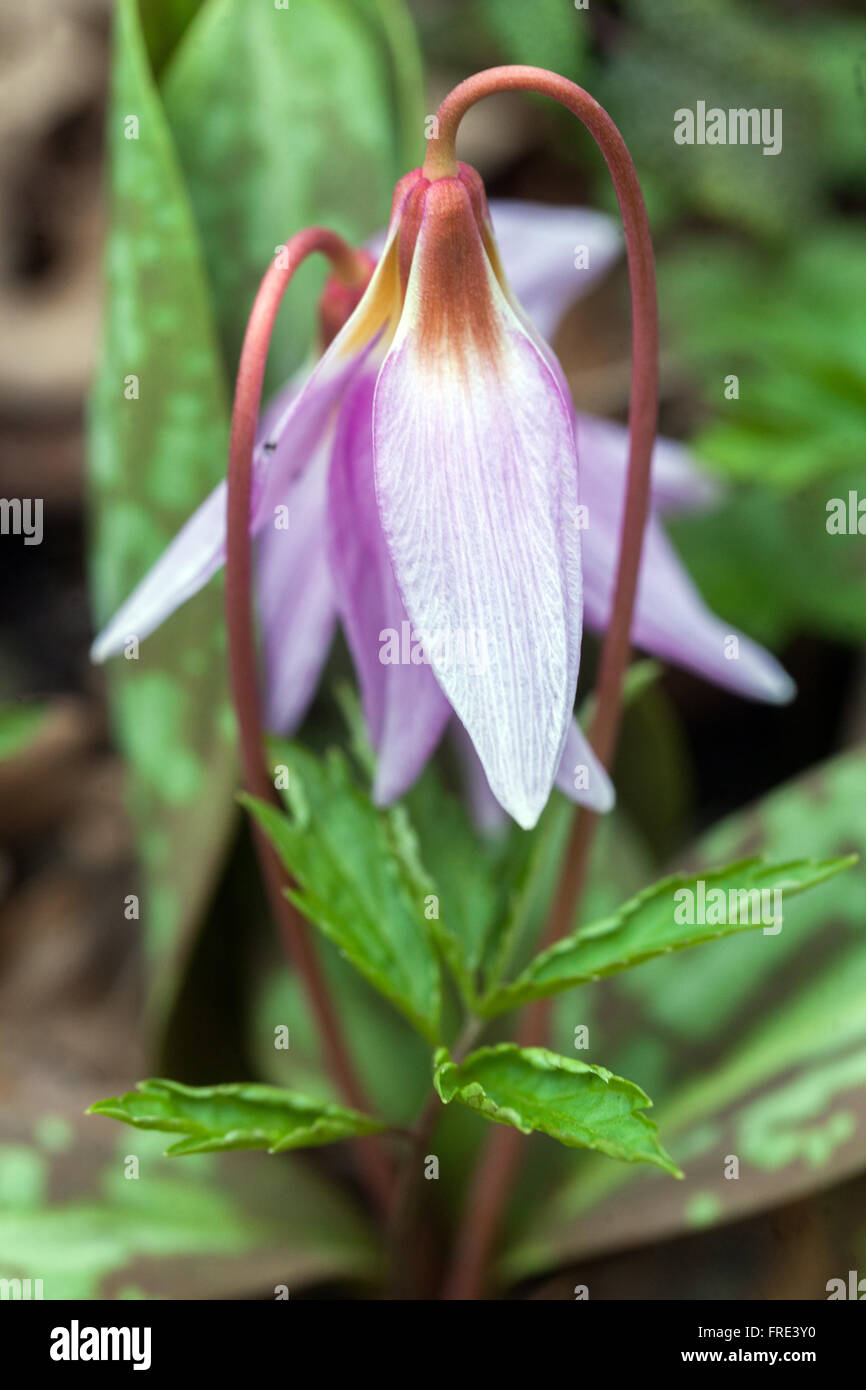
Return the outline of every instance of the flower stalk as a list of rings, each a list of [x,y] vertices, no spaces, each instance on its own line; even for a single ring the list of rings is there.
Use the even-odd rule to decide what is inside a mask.
[[[279,797],[265,765],[252,604],[250,517],[252,485],[252,459],[268,348],[280,302],[299,265],[314,252],[326,255],[336,275],[348,287],[362,287],[369,275],[368,262],[331,231],[313,227],[300,232],[289,241],[264,276],[249,319],[239,363],[232,416],[228,468],[225,600],[230,683],[237,722],[244,785],[249,793],[279,807]],[[318,1028],[330,1073],[346,1102],[359,1110],[368,1108],[340,1028],[312,942],[297,911],[284,894],[289,883],[278,857],[257,826],[253,834],[272,913],[289,960],[300,974]],[[388,1210],[393,1186],[388,1156],[377,1139],[355,1140],[359,1171],[369,1196],[381,1212]]]
[[[653,251],[645,205],[634,165],[619,130],[597,101],[579,86],[556,74],[529,66],[506,66],[486,70],[462,82],[445,98],[437,114],[437,137],[431,140],[423,172],[429,180],[453,176],[457,171],[455,144],[459,123],[468,109],[484,97],[506,91],[530,91],[553,98],[579,119],[594,138],[606,162],[614,184],[625,234],[632,308],[631,377],[628,474],[612,612],[604,640],[596,686],[590,743],[603,766],[610,769],[621,717],[623,682],[630,655],[630,634],[650,492],[650,466],[657,425],[658,356],[658,320]],[[447,1299],[474,1299],[479,1296],[502,1213],[520,1162],[522,1137],[517,1130],[497,1127],[490,1134],[471,1185],[466,1211],[443,1296]],[[546,946],[569,930],[579,907],[597,816],[583,807],[578,814],[544,940]],[[549,1012],[548,1000],[526,1010],[517,1035],[520,1043],[541,1042]]]

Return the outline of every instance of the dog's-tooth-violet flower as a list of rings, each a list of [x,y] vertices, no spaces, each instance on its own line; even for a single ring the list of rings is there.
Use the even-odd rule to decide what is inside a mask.
[[[539,329],[551,337],[564,307],[619,254],[620,236],[608,218],[575,210],[494,203],[498,250],[480,177],[462,164],[458,176],[429,181],[417,170],[398,183],[389,229],[367,288],[360,296],[330,281],[322,300],[324,354],[271,404],[261,420],[253,463],[251,533],[258,537],[257,596],[263,639],[266,722],[280,733],[297,727],[312,697],[339,616],[356,666],[368,727],[378,758],[374,796],[386,804],[411,786],[455,713],[497,801],[524,827],[534,824],[555,780],[567,794],[601,812],[613,803],[612,787],[573,718],[583,603],[589,625],[603,628],[610,608],[625,482],[626,432],[618,425],[577,416],[580,492],[573,406],[559,365]],[[679,445],[659,440],[654,456],[653,497],[633,629],[635,643],[753,697],[787,699],[791,682],[772,657],[741,636],[738,660],[726,660],[723,638],[731,633],[704,607],[661,530],[656,512],[705,504],[712,494]],[[218,570],[225,557],[225,484],[221,484],[196,513],[93,645],[98,661],[120,651],[130,634],[144,638]],[[575,271],[574,246],[587,246],[589,271]],[[578,500],[588,519],[580,529]]]

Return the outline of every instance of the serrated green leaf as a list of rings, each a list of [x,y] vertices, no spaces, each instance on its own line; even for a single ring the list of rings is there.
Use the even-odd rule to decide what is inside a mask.
[[[536,1130],[547,1134],[567,1147],[593,1149],[625,1162],[653,1164],[676,1176],[682,1176],[658,1142],[656,1124],[641,1112],[652,1104],[642,1089],[602,1068],[567,1058],[541,1048],[520,1048],[516,1044],[508,1043],[475,1051],[459,1064],[452,1062],[445,1048],[438,1051],[434,1060],[434,1086],[445,1104],[458,1100],[493,1121],[512,1126],[527,1134]]]
[[[474,829],[463,801],[445,787],[437,769],[430,764],[406,798],[406,806],[418,839],[421,857],[436,886],[439,917],[430,924],[436,932],[450,966],[471,999],[475,985],[475,973],[480,966],[486,938],[499,903],[499,890],[495,878],[495,855]]]
[[[287,799],[293,813],[292,818],[255,799],[244,799],[299,887],[288,894],[303,913],[323,931],[371,984],[393,1002],[430,1041],[438,1041],[441,1002],[439,968],[425,912],[432,887],[413,857],[413,847],[400,811],[378,811],[353,780],[344,758],[335,751],[321,761],[296,745],[278,745],[274,756],[290,771]]]
[[[516,980],[495,990],[480,1006],[482,1016],[490,1018],[515,1007],[626,970],[658,956],[726,936],[760,928],[774,934],[783,929],[782,915],[777,916],[776,893],[781,894],[780,914],[788,898],[817,885],[856,863],[856,855],[825,861],[795,861],[778,865],[754,858],[695,875],[674,874],[639,893],[608,918],[587,925],[537,956]],[[727,920],[716,922],[687,921],[688,915],[709,917],[712,894],[723,893],[723,914]],[[705,894],[704,912],[693,909],[701,892]],[[690,899],[693,912],[687,913]]]
[[[208,0],[192,23],[164,75],[163,94],[203,242],[226,359],[233,371],[253,298],[276,247],[304,226],[323,223],[356,242],[384,225],[398,173],[396,151],[398,125],[392,106],[388,65],[381,40],[346,0],[295,0],[286,8],[243,0]],[[268,381],[275,388],[296,368],[316,333],[315,305],[326,270],[314,260],[300,270],[292,286],[291,311],[278,316],[269,354]]]
[[[131,591],[224,470],[228,432],[227,394],[195,229],[167,124],[148,62],[135,0],[121,0],[116,12],[111,102],[107,122],[110,151],[111,219],[107,250],[107,296],[104,344],[90,408],[91,488],[94,509],[92,583],[97,619],[103,623]],[[106,668],[114,726],[125,760],[143,870],[142,918],[155,998],[164,1004],[189,932],[200,914],[233,817],[234,735],[228,704],[220,591],[215,587],[202,594],[141,645],[138,660],[114,659]]]
[[[142,1129],[187,1135],[167,1149],[168,1156],[237,1150],[264,1149],[273,1154],[299,1148],[314,1147],[348,1138],[380,1132],[383,1126],[379,1121],[338,1105],[314,1101],[299,1093],[254,1083],[237,1083],[200,1087],[156,1079],[138,1082],[138,1090],[92,1104],[88,1113],[105,1115]]]
[[[497,882],[501,885],[502,905],[486,937],[481,986],[482,995],[496,985],[517,952],[523,954],[547,916],[559,878],[560,868],[577,807],[555,789],[536,826],[528,833],[511,824],[495,867]],[[628,711],[652,685],[661,669],[654,661],[642,660],[631,664],[626,674],[623,690],[623,706]],[[580,708],[580,723],[589,727],[593,712],[593,698],[589,697]],[[626,833],[623,827],[617,825],[617,839],[620,844]]]
[[[429,925],[470,1009],[474,1009],[483,991],[497,978],[532,917],[543,915],[573,813],[573,806],[555,792],[532,831],[524,831],[510,823],[502,835],[491,841],[476,832],[463,801],[445,787],[436,768],[430,764],[406,799],[406,808],[417,836],[417,854],[435,885],[438,914]]]
[[[477,832],[463,800],[446,786],[435,763],[430,762],[393,816],[420,879],[429,872],[428,890],[436,895],[435,913],[429,918],[429,929],[460,988],[466,1004],[472,1011],[485,987],[497,978],[530,919],[545,910],[574,807],[554,792],[536,827],[528,833],[509,822],[502,834],[491,838]],[[345,684],[335,692],[350,731],[351,750],[366,774],[372,776],[376,755],[370,744],[357,695]]]

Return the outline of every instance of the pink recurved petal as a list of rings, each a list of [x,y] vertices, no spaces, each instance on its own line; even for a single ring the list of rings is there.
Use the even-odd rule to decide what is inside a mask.
[[[551,339],[569,305],[587,293],[622,251],[623,240],[619,224],[612,218],[598,211],[576,207],[562,207],[517,200],[492,200],[489,205],[493,227],[504,271],[515,296],[544,338]]]
[[[626,426],[578,411],[576,425],[581,469],[581,501],[592,511],[596,503],[613,494],[621,500],[626,486],[630,432]],[[651,504],[662,514],[681,514],[710,508],[720,500],[722,490],[717,481],[701,471],[687,447],[673,440],[658,436],[652,453]]]
[[[259,431],[252,464],[251,535],[255,535],[273,520],[275,509],[285,503],[289,487],[311,458],[342,395],[371,352],[390,311],[393,257],[386,257],[377,268],[357,308],[319,360],[266,413],[265,427]],[[142,639],[156,629],[176,608],[197,592],[224,563],[226,530],[226,485],[222,482],[198,509],[92,645],[91,658],[100,662],[120,652],[130,634]]]
[[[571,800],[597,813],[608,813],[615,803],[615,792],[607,772],[597,758],[576,719],[571,723],[556,780],[557,787]]]
[[[119,653],[131,634],[142,640],[203,586],[225,562],[227,486],[223,480],[195,512],[92,645],[91,658],[99,662]],[[293,480],[309,462],[338,399],[360,363],[358,357],[331,361],[326,354],[296,391],[281,414],[276,433],[261,436],[254,452],[251,509],[251,534],[256,535],[273,518],[276,505],[284,503]]]
[[[556,779],[556,786],[572,801],[598,813],[609,812],[615,803],[615,792],[607,773],[594,754],[577,721],[572,720]],[[490,789],[485,773],[472,744],[459,722],[455,721],[454,740],[459,756],[465,794],[474,824],[482,834],[491,837],[499,833],[508,818]]]
[[[374,487],[372,433],[374,378],[365,374],[354,387],[340,412],[329,486],[330,559],[340,616],[360,683],[364,711],[371,739],[378,755],[373,794],[378,804],[388,804],[411,787],[438,743],[451,710],[427,663],[411,661],[419,655],[419,643],[412,640],[411,626],[397,588],[381,528]]]
[[[302,720],[311,701],[332,640],[336,619],[335,601],[327,551],[327,488],[333,436],[329,430],[321,441],[310,464],[287,490],[285,509],[260,531],[257,558],[257,596],[262,635],[265,673],[264,690],[264,716],[267,727],[280,734],[291,734]]]
[[[792,698],[795,688],[789,676],[770,653],[717,618],[705,605],[656,518],[651,514],[646,529],[632,630],[633,643],[652,654],[693,671],[722,686],[748,697],[781,704]],[[623,497],[612,492],[603,496],[600,489],[589,505],[589,522],[584,534],[584,600],[587,625],[604,631],[610,616],[615,578]]]
[[[580,642],[580,539],[577,524],[577,473],[571,401],[564,399],[555,375],[500,290],[483,249],[465,188],[457,178],[430,184],[407,288],[403,316],[377,383],[374,412],[376,487],[383,527],[399,588],[415,628],[438,639],[430,651],[436,678],[471,737],[496,798],[520,825],[531,827],[544,807],[560,762],[573,707]],[[474,661],[453,659],[461,645],[476,654]]]
[[[178,607],[202,588],[224,562],[225,544],[226,484],[223,480],[186,523],[148,573],[94,641],[90,655],[93,662],[102,662],[121,652],[131,636],[143,641]]]

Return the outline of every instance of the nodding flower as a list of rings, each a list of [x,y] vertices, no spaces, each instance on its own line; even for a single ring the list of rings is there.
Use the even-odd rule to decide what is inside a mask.
[[[573,716],[583,624],[604,631],[612,609],[626,481],[627,433],[621,426],[575,413],[566,379],[548,342],[566,306],[609,266],[621,247],[616,225],[598,213],[520,203],[488,205],[480,175],[463,163],[452,173],[429,180],[419,169],[400,180],[378,260],[355,256],[356,274],[330,278],[319,310],[321,353],[262,413],[253,458],[249,533],[257,542],[255,585],[263,649],[265,722],[278,733],[294,731],[312,699],[339,620],[355,665],[371,741],[377,753],[373,798],[388,804],[412,786],[451,722],[458,729],[476,806],[494,802],[525,828],[534,825],[555,785],[597,813],[611,809],[614,789]],[[651,500],[631,632],[634,644],[749,697],[781,702],[792,696],[792,682],[772,656],[707,610],[663,532],[660,514],[711,503],[714,490],[679,445],[660,439],[655,445]],[[217,572],[226,555],[226,483],[207,498],[93,644],[96,661],[119,653],[130,636],[146,637]],[[585,247],[587,270],[575,269],[574,246]],[[738,635],[737,660],[730,660],[730,636]]]

